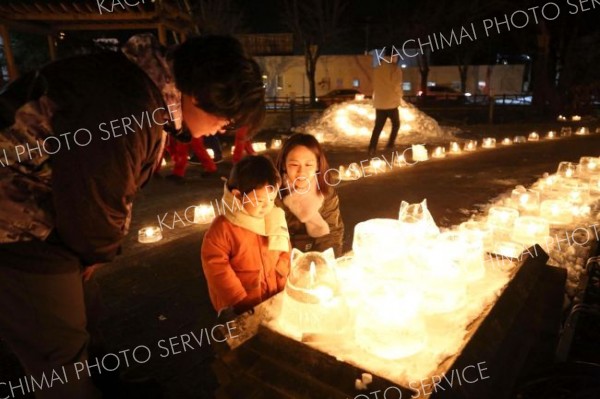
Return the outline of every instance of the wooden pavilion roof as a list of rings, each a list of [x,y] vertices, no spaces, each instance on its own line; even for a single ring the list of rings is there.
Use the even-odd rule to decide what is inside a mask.
[[[52,34],[60,31],[75,30],[157,29],[158,25],[162,25],[167,29],[184,34],[190,33],[194,27],[191,15],[185,11],[184,3],[178,0],[49,0],[5,0],[0,3],[0,24],[5,25],[8,29],[43,34]]]
[[[59,32],[76,30],[99,31],[122,30],[157,30],[159,39],[162,44],[167,44],[167,32],[172,31],[175,37],[179,33],[178,41],[183,41],[188,34],[193,32],[194,28],[193,18],[187,10],[187,0],[0,0],[0,33],[10,79],[18,77],[18,71],[10,43],[10,30],[47,35],[50,56],[51,60],[56,58],[55,37]]]

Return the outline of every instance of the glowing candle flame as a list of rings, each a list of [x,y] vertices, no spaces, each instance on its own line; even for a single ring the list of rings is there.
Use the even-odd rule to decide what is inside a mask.
[[[494,148],[496,145],[496,140],[497,139],[488,137],[489,138],[484,138],[482,143],[482,147],[487,148]]]
[[[450,147],[450,152],[456,154],[461,152],[461,150],[460,145],[456,142],[451,142]]]
[[[162,239],[162,234],[159,228],[151,227],[144,227],[138,231],[138,241],[141,243],[153,243],[158,241]]]
[[[441,147],[436,147],[432,155],[435,158],[441,158],[445,157],[445,148]]]
[[[527,194],[522,194],[520,197],[519,202],[520,200],[521,205],[526,205],[529,201],[529,195]]]
[[[252,144],[254,151],[259,152],[266,151],[267,149],[266,142],[256,142]]]
[[[271,148],[274,149],[280,149],[282,146],[282,140],[280,139],[274,139],[272,142]]]
[[[374,173],[379,173],[384,171],[385,165],[384,161],[378,158],[371,159],[370,164],[370,165]]]
[[[473,140],[470,140],[470,141],[466,143],[464,149],[467,151],[475,151],[477,146],[477,141]]]
[[[210,205],[204,204],[200,204],[194,208],[194,217],[193,222],[197,224],[205,224],[210,223],[214,219],[215,215],[214,208]]]

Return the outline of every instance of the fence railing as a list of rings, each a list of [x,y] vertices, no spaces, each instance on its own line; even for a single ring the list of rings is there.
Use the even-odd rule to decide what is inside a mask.
[[[459,105],[463,106],[480,105],[490,105],[490,96],[486,95],[467,95],[447,93],[447,94],[442,93],[430,96],[404,95],[403,99],[408,102],[417,105],[431,106],[440,105]],[[292,106],[296,109],[310,108],[310,97],[306,96],[292,98],[285,95],[280,97],[266,97],[266,109],[269,111],[288,111]],[[523,94],[509,94],[497,95],[493,97],[495,104],[502,105],[531,105],[532,95],[524,92]],[[348,101],[340,99],[339,101],[334,101],[328,100],[325,104],[321,102],[316,102],[316,108],[324,108],[332,102],[339,102]]]

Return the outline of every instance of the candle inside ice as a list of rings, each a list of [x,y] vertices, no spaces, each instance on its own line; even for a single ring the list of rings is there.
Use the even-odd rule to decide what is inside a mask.
[[[451,142],[449,152],[452,154],[457,154],[461,153],[461,151],[460,144],[457,142]]]
[[[445,156],[445,148],[443,147],[436,147],[432,154],[432,157],[435,158],[444,158]]]
[[[213,206],[205,204],[201,204],[194,207],[194,217],[193,222],[197,224],[204,224],[211,223],[215,216],[215,212]]]
[[[428,154],[427,150],[425,146],[420,144],[413,144],[412,147],[412,153],[413,161],[427,161],[428,159]]]
[[[475,140],[469,140],[469,141],[465,143],[464,150],[467,151],[475,151],[477,147],[477,141]]]
[[[482,146],[484,148],[494,148],[496,145],[496,140],[497,139],[488,137],[483,139]]]
[[[252,145],[254,151],[258,152],[262,152],[267,150],[267,147],[266,142],[254,142]]]
[[[282,146],[282,140],[280,139],[273,139],[271,144],[271,148],[274,149],[280,149]]]
[[[162,234],[160,229],[152,226],[141,228],[138,232],[138,241],[141,243],[151,243],[156,242],[162,239]]]

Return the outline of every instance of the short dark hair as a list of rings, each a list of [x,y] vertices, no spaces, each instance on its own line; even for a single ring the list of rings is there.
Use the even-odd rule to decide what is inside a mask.
[[[324,175],[329,168],[329,166],[323,150],[318,140],[313,135],[302,133],[296,133],[286,140],[278,156],[276,163],[277,169],[282,177],[286,172],[286,159],[289,153],[297,146],[305,146],[315,154],[318,164],[318,171],[317,180],[319,189],[322,194],[325,195],[329,194],[330,190],[329,184],[326,181]]]
[[[268,185],[275,187],[281,185],[281,178],[271,159],[264,156],[256,155],[247,156],[234,165],[227,182],[227,186],[230,191],[235,189],[239,190],[242,194],[247,194],[258,188]]]
[[[264,119],[265,111],[265,91],[260,68],[256,62],[245,53],[241,44],[238,40],[231,36],[208,35],[190,38],[177,48],[173,54],[174,73],[177,88],[184,94],[192,96],[200,108],[211,114],[228,118],[234,121],[236,126],[248,125],[251,130],[257,129]]]

